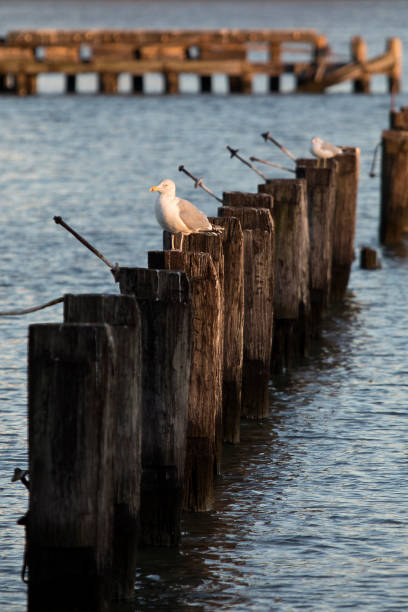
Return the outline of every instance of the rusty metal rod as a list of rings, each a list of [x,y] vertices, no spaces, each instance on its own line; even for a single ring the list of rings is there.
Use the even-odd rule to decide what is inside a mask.
[[[46,308],[65,301],[63,297],[59,298],[55,299],[48,302],[39,306],[29,308],[21,310],[5,311],[0,312],[0,316],[18,316],[32,313]]]
[[[381,142],[378,142],[374,150],[374,152],[371,166],[369,174],[369,177],[372,178],[376,177],[377,175],[375,172],[376,161],[379,148],[381,146]]]
[[[282,169],[289,172],[296,174],[296,172],[293,168],[289,168],[279,164],[258,158],[251,155],[250,160],[253,161],[271,166]]]
[[[85,246],[106,264],[111,270],[115,277],[114,271],[117,271],[118,267],[117,263],[114,265],[110,262],[94,247],[85,239],[81,236],[66,223],[63,220],[60,216],[54,216],[54,220],[56,224],[60,224],[76,238],[80,242]]]
[[[196,177],[189,172],[184,166],[185,165],[180,165],[178,168],[179,171],[184,173],[193,180],[195,184],[195,188],[200,187],[219,202],[223,204],[223,200],[217,197],[212,190],[205,185],[202,180],[202,178],[197,179],[197,177]]]
[[[280,143],[274,138],[271,135],[269,131],[261,134],[265,141],[269,140],[279,148],[288,156],[294,161],[296,162],[296,158],[295,157],[285,146]]]
[[[267,181],[267,177],[252,164],[239,155],[238,154],[239,149],[232,149],[228,144],[226,148],[230,151],[231,157],[231,158],[236,157],[243,163],[249,167],[266,181]]]

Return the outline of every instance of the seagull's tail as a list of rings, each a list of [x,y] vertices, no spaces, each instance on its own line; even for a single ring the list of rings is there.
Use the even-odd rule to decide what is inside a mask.
[[[207,235],[219,235],[223,233],[225,229],[225,228],[220,226],[214,225],[212,225],[212,229],[210,230],[200,230],[200,233]]]

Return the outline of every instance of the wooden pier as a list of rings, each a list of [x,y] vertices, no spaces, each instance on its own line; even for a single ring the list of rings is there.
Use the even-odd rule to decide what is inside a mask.
[[[109,610],[112,599],[132,599],[139,547],[178,547],[182,511],[207,511],[212,509],[215,479],[222,469],[222,443],[239,443],[241,418],[262,420],[271,413],[269,386],[274,374],[289,370],[307,355],[310,343],[331,303],[344,297],[351,267],[356,213],[358,150],[347,146],[326,168],[318,168],[316,160],[297,160],[297,178],[270,180],[258,187],[258,193],[225,192],[214,222],[225,228],[222,236],[187,235],[180,250],[149,251],[147,268],[116,267],[112,270],[121,295],[68,295],[64,297],[64,322],[29,326],[29,448],[30,504],[26,517],[29,612],[54,610],[57,599],[60,612]],[[169,247],[169,234],[163,233],[164,247]],[[343,216],[348,222],[334,221]]]
[[[66,93],[76,93],[78,75],[92,73],[98,75],[98,92],[108,94],[118,94],[118,77],[123,74],[131,75],[131,93],[143,93],[145,89],[144,78],[150,74],[161,74],[163,78],[163,93],[176,94],[180,92],[180,76],[184,74],[197,75],[199,82],[199,93],[210,93],[213,89],[213,75],[220,74],[227,75],[230,93],[252,93],[255,75],[266,75],[268,92],[279,92],[282,75],[291,74],[295,79],[295,89],[302,92],[321,93],[327,88],[344,81],[352,81],[354,92],[366,93],[370,92],[370,77],[375,74],[382,74],[388,79],[390,91],[398,92],[400,88],[402,51],[399,39],[389,39],[384,54],[367,60],[366,45],[361,36],[352,39],[350,61],[336,62],[326,37],[312,29],[288,30],[174,30],[164,31],[142,30],[28,30],[10,31],[0,43],[0,91],[20,95],[36,94],[37,88],[37,77],[44,74],[57,73],[64,75]]]

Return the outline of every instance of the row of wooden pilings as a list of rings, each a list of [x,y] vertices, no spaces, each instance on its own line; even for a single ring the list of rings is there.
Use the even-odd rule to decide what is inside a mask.
[[[359,156],[358,148],[344,148],[344,153],[320,168],[315,160],[297,160],[297,179],[270,179],[255,193],[227,192],[213,222],[224,227],[223,237],[194,234],[184,238],[183,251],[166,250],[148,253],[148,268],[120,268],[117,275],[121,295],[65,295],[63,323],[30,325],[29,332],[29,443],[30,503],[27,524],[27,555],[29,571],[29,610],[68,610],[108,610],[112,600],[132,597],[139,546],[178,546],[182,511],[206,511],[212,508],[215,476],[221,471],[222,443],[240,443],[240,418],[263,419],[270,411],[268,385],[272,375],[289,369],[306,354],[330,303],[343,299],[353,259]],[[164,249],[169,249],[170,235],[164,233]]]

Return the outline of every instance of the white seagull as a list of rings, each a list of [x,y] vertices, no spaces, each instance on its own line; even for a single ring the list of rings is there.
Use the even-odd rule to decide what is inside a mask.
[[[342,149],[326,141],[324,141],[318,137],[314,137],[311,142],[311,151],[314,156],[319,159],[318,166],[320,163],[320,159],[323,159],[323,167],[326,167],[326,160],[335,156],[343,153]]]
[[[170,179],[165,179],[159,185],[150,187],[150,192],[157,191],[160,193],[155,206],[155,212],[158,223],[165,230],[171,233],[171,243],[172,251],[174,248],[174,234],[182,232],[182,236],[179,250],[182,250],[183,237],[192,233],[217,234],[222,232],[224,228],[211,224],[207,217],[189,201],[176,196],[176,187],[174,181]]]

